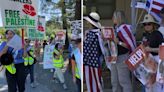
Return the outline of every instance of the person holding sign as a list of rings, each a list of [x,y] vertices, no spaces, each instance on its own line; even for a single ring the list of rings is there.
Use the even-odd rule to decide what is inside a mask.
[[[144,17],[143,21],[141,22],[144,27],[145,32],[143,34],[143,42],[142,40],[144,47],[145,45],[145,50],[147,54],[151,53],[153,56],[155,60],[156,61],[158,61],[155,63],[158,63],[159,59],[158,53],[159,49],[159,45],[163,42],[163,37],[162,33],[159,33],[161,32],[157,30],[157,28],[159,25],[150,14],[146,14]],[[146,87],[146,92],[164,92],[162,91],[161,91],[162,85],[160,85],[160,84],[156,82],[157,83],[154,83],[150,86],[152,87],[147,87],[147,84]],[[148,62],[146,63],[150,65],[150,62]]]
[[[81,92],[81,77],[82,79],[81,72],[82,65],[81,58],[82,54],[81,53],[81,38],[78,38],[78,40],[77,38],[75,42],[77,46],[76,49],[73,50],[71,59],[72,71],[73,78],[73,82],[77,84],[78,90],[77,92]]]
[[[64,89],[67,89],[67,87],[65,83],[64,75],[63,74],[62,69],[64,65],[64,59],[62,55],[63,51],[63,46],[61,44],[57,43],[55,46],[53,53],[53,65],[55,68],[54,76],[53,77],[56,83],[58,82],[57,79],[58,78]]]
[[[24,56],[24,61],[25,59],[24,64],[25,65],[29,74],[30,74],[31,86],[32,87],[34,88],[35,87],[34,80],[34,64],[36,61],[35,57],[34,56],[34,47],[30,45],[30,40],[26,39],[25,40],[25,41],[27,45],[27,49],[26,50],[27,54],[25,58]]]
[[[126,64],[124,63],[127,58],[128,58],[130,52],[131,53],[136,47],[136,43],[134,35],[132,33],[131,26],[127,24],[126,23],[125,15],[123,11],[115,11],[113,15],[113,22],[116,27],[115,32],[116,30],[116,38],[115,36],[114,41],[117,45],[118,51],[117,49],[118,53],[118,54],[117,58],[116,63],[112,63],[111,66],[111,80],[112,88],[113,92],[132,92],[132,85],[130,77],[130,72]]]
[[[26,56],[27,53],[23,50],[26,49],[26,46],[23,48],[22,49],[13,51],[13,48],[8,46],[7,45],[8,42],[13,38],[15,34],[14,31],[10,30],[7,30],[5,33],[7,40],[8,41],[3,42],[0,46],[0,58],[2,58],[4,54],[8,53],[8,52],[12,53],[13,57],[10,58],[13,58],[13,64],[12,68],[6,70],[6,76],[8,87],[8,92],[17,92],[17,88],[18,88],[18,92],[23,92],[25,91],[25,87],[26,73],[25,69],[23,56]],[[21,43],[13,43],[16,44],[23,44]],[[8,62],[10,61],[5,61]],[[15,71],[14,73],[12,72]]]

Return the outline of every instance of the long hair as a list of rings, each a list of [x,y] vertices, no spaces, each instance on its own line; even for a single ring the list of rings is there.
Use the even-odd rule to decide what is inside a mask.
[[[125,13],[124,12],[120,10],[116,10],[113,14],[113,17],[116,21],[117,19],[117,26],[118,26],[127,22],[126,20]]]

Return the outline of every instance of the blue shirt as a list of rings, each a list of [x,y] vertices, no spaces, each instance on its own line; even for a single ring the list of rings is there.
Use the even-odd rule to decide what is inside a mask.
[[[24,51],[23,48],[19,50],[17,50],[14,52],[12,50],[14,49],[11,47],[9,47],[8,50],[8,52],[11,52],[12,51],[12,52],[14,59],[14,64],[24,63],[22,62],[24,62],[23,55]],[[3,42],[0,46],[0,51],[2,51],[6,44],[6,42]]]

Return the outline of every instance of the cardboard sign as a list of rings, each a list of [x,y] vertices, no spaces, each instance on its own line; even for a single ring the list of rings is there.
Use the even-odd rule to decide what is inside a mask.
[[[145,55],[146,55],[143,49],[143,46],[141,45],[138,47],[137,47],[135,51],[131,54],[130,55],[130,56],[127,61],[124,62],[128,65],[128,67],[129,69],[133,71],[133,70],[137,68],[138,65],[142,62],[143,62]]]
[[[3,24],[2,26],[6,27],[7,28],[21,28],[25,27],[32,28],[36,28],[37,26],[37,16],[38,4],[38,0],[1,0],[0,6],[1,12],[1,16]]]
[[[66,30],[61,30],[63,31],[58,31],[56,34],[56,39],[55,37],[56,43],[60,43],[64,45],[65,44],[66,34]]]
[[[53,63],[53,57],[54,45],[46,45],[44,51],[43,65],[44,70],[45,69],[49,69],[54,68]]]
[[[102,31],[103,33],[104,38],[107,39],[113,40],[114,38],[114,29],[111,27],[104,27]]]

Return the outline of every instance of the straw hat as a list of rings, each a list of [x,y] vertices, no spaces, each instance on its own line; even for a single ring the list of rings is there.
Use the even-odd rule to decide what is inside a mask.
[[[93,12],[91,12],[88,16],[84,17],[84,19],[93,25],[98,28],[101,28],[101,24],[99,23],[100,17],[98,14],[99,13]]]
[[[142,24],[147,23],[153,23],[159,25],[158,22],[155,21],[153,17],[149,14],[147,14],[144,16],[144,20],[140,23]]]

